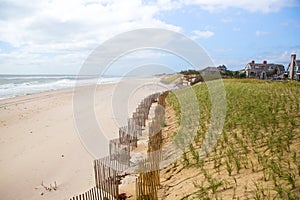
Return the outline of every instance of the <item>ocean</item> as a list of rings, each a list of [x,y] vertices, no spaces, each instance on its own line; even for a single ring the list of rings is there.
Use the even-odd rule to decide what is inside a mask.
[[[78,77],[74,75],[0,75],[0,99],[5,99],[25,95],[43,92],[48,91],[74,87],[77,80],[77,85],[82,86],[89,85],[91,84],[91,80],[95,80],[95,77],[90,76],[86,76]],[[102,84],[118,82],[121,79],[118,77],[105,77],[98,80],[98,84]]]

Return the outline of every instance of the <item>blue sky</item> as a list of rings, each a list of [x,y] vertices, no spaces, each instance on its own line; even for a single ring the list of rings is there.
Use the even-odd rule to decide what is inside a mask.
[[[77,74],[88,55],[99,45],[103,42],[118,34],[139,28],[161,28],[178,32],[192,39],[206,50],[216,66],[224,64],[231,70],[240,70],[251,60],[258,62],[265,60],[274,63],[280,63],[286,66],[290,59],[290,54],[295,52],[300,59],[300,0],[262,0],[258,1],[248,0],[154,0],[149,1],[135,0],[126,1],[108,0],[90,0],[86,1],[78,0],[69,1],[59,0],[33,0],[31,4],[23,0],[0,0],[0,74]],[[162,62],[158,55],[153,56],[153,52],[141,51],[139,57],[150,63],[157,63]],[[184,63],[175,58],[169,56],[169,65],[176,65],[175,69],[185,68]],[[133,56],[129,59],[132,64]],[[163,66],[168,64],[164,61]]]

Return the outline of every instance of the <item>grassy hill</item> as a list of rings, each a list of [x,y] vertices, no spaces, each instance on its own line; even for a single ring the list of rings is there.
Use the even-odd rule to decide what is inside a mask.
[[[205,157],[200,157],[198,152],[208,129],[211,105],[209,93],[205,84],[196,85],[192,87],[196,94],[201,112],[200,125],[195,140],[177,161],[161,171],[161,183],[160,196],[164,199],[268,199],[300,199],[300,84],[296,82],[274,82],[246,79],[248,80],[224,80],[227,102],[227,108],[226,119],[222,134],[213,150]],[[174,94],[170,93],[168,97],[167,121],[165,129],[165,135],[175,135],[174,123],[180,126],[180,106]],[[176,117],[169,115],[173,112]]]

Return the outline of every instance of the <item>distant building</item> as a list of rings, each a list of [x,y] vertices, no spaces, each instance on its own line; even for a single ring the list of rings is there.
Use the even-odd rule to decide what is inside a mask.
[[[246,65],[245,69],[246,77],[249,78],[269,79],[282,79],[284,75],[285,70],[283,65],[279,64],[272,64],[274,63],[268,64],[267,61],[263,61],[263,63],[255,63],[255,61],[253,59],[251,62]]]
[[[227,72],[227,67],[225,65],[221,65],[216,68],[219,70],[219,71],[224,73]]]
[[[287,76],[291,79],[300,80],[300,60],[296,60],[296,54],[292,54],[291,56],[291,60],[288,66],[287,71]]]

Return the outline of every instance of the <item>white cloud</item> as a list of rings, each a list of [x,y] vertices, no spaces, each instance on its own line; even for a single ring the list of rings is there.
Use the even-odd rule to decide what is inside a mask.
[[[27,44],[61,43],[61,41],[70,41],[74,40],[79,41],[92,39],[99,42],[119,33],[137,28],[146,27],[157,27],[171,29],[177,31],[181,28],[170,25],[156,19],[154,16],[159,11],[159,7],[151,5],[143,5],[141,0],[123,1],[96,1],[92,3],[86,3],[81,0],[66,1],[54,0],[52,1],[41,1],[36,7],[30,8],[31,12],[26,12],[26,16],[16,19],[10,18],[0,21],[1,28],[0,35],[0,40],[9,42],[15,46],[19,46]],[[13,13],[8,13],[8,15],[13,15]]]
[[[190,37],[194,40],[201,38],[209,38],[213,36],[214,34],[214,32],[207,30],[203,31],[197,30],[195,30],[191,33],[194,34]]]
[[[182,31],[180,27],[165,22],[157,17],[163,11],[173,10],[182,8],[186,5],[197,5],[197,8],[208,10],[213,12],[220,11],[229,8],[235,8],[242,9],[241,12],[245,11],[266,13],[275,12],[285,7],[295,5],[298,0],[262,0],[258,1],[248,0],[157,0],[150,1],[138,0],[123,1],[117,0],[63,0],[33,0],[29,3],[24,0],[0,0],[0,40],[13,46],[13,50],[8,50],[0,46],[0,74],[4,67],[24,68],[28,66],[44,67],[65,66],[69,69],[73,67],[77,69],[82,63],[89,53],[102,42],[120,33],[138,28],[147,28],[151,27],[164,28],[178,32]],[[214,27],[207,27],[200,30],[196,30],[192,32],[192,39],[207,38],[214,36]],[[258,36],[269,34],[268,32],[258,30],[254,33]],[[231,22],[234,18],[226,17],[220,20],[226,23]],[[240,28],[233,28],[234,31],[240,31]]]
[[[89,52],[102,42],[120,33],[138,28],[164,28],[178,32],[181,31],[180,27],[168,24],[156,18],[155,15],[162,10],[169,9],[175,9],[178,4],[174,7],[171,1],[165,0],[161,0],[156,4],[148,4],[141,0],[122,1],[114,0],[91,0],[87,1],[81,0],[64,1],[58,0],[35,0],[29,5],[25,0],[17,0],[5,1],[0,2],[0,40],[5,42],[16,48],[14,54],[8,53],[0,55],[1,66],[10,66],[22,64],[22,66],[31,65],[44,65],[53,66],[52,61],[62,59],[61,61],[64,62],[81,64],[83,62],[82,57],[77,57],[71,56],[81,54],[87,56],[87,52]],[[54,56],[49,61],[47,56],[37,56],[38,53],[43,54],[52,53],[59,54]],[[25,55],[15,57],[15,54]],[[9,58],[13,59],[10,62]]]
[[[270,33],[269,32],[257,30],[255,33],[256,36],[260,36],[269,35]]]
[[[167,10],[177,9],[181,7],[182,6],[182,2],[174,0],[157,0],[157,2],[155,2],[160,9]]]
[[[183,2],[188,5],[198,5],[202,7],[200,8],[213,12],[220,11],[229,8],[237,8],[246,10],[252,12],[259,12],[266,13],[275,12],[283,8],[284,7],[292,6],[298,4],[297,0],[262,0],[258,1],[250,0],[187,0]]]

